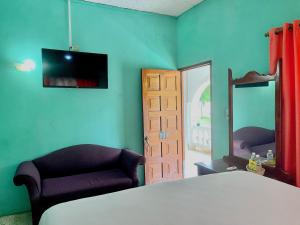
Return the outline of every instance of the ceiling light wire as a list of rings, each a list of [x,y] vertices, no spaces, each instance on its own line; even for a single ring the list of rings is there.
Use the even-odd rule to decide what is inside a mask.
[[[72,22],[71,7],[71,0],[68,0],[68,20],[69,36],[69,50],[71,51],[73,47],[71,46],[73,46],[72,35]]]

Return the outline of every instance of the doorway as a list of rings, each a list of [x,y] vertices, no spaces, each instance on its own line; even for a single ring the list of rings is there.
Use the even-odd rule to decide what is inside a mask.
[[[211,160],[212,153],[211,144],[211,64],[210,62],[187,68],[182,70],[182,96],[183,118],[183,134],[184,138],[183,142],[184,154],[184,160],[183,164],[184,178],[187,178],[197,176],[197,168],[193,163],[200,162],[207,162]]]

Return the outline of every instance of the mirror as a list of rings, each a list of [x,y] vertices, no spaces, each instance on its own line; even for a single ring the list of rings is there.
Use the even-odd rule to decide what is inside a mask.
[[[231,155],[243,159],[249,160],[252,154],[259,155],[262,162],[266,165],[275,166],[276,150],[276,141],[275,143],[276,133],[275,129],[276,125],[275,119],[276,109],[275,101],[276,95],[276,87],[275,78],[270,76],[262,76],[255,72],[250,72],[240,79],[232,80],[231,87],[231,109],[230,113],[231,127]],[[272,162],[267,160],[268,155],[274,159]],[[258,81],[257,78],[261,79],[261,77],[266,78],[263,82],[263,80]]]

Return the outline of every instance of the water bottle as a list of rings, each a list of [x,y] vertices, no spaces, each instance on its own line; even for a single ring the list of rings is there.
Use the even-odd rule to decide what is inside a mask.
[[[272,162],[274,158],[273,151],[272,150],[268,150],[267,155],[267,161],[271,162],[271,160]]]
[[[251,155],[250,160],[255,160],[256,154],[253,152]]]
[[[262,165],[261,161],[260,156],[258,153],[255,158],[255,159],[257,166],[261,166]]]

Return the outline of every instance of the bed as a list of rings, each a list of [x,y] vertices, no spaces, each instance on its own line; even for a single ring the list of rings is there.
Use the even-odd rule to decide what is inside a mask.
[[[254,225],[300,225],[300,189],[274,180],[246,172],[236,171],[204,176],[177,181],[158,184],[127,190],[105,195],[78,200],[60,204],[52,207],[45,212],[42,217],[39,225]]]

